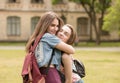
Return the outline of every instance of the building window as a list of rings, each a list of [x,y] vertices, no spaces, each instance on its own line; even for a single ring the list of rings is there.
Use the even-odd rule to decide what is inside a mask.
[[[42,3],[43,5],[44,1],[42,0],[31,0],[31,3]]]
[[[77,21],[77,32],[78,36],[84,36],[89,35],[88,22],[88,18],[80,17],[82,18],[78,18]]]
[[[32,34],[40,18],[41,17],[32,17],[31,20],[31,34]]]
[[[12,16],[11,16],[7,18],[7,35],[10,36],[19,36],[20,34],[20,17]]]
[[[66,20],[66,18],[63,14],[61,17],[65,25],[67,23]]]
[[[104,30],[101,30],[101,35],[104,36],[108,36],[109,34],[109,32]]]

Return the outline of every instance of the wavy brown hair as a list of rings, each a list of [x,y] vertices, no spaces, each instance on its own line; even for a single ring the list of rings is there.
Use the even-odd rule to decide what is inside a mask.
[[[63,21],[59,16],[58,17],[56,13],[52,12],[46,12],[45,15],[44,13],[42,17],[41,15],[41,17],[35,28],[34,32],[33,33],[29,39],[26,45],[26,51],[29,52],[30,47],[33,43],[34,41],[38,36],[39,35],[43,35],[45,32],[46,34],[46,32],[48,28],[51,24],[55,18],[58,19],[59,23],[58,28],[59,26],[59,30],[63,25]]]
[[[68,38],[67,44],[68,44],[72,45],[75,41],[76,37],[76,32],[73,26],[69,24],[64,25],[68,27],[71,29],[71,34],[69,40]]]

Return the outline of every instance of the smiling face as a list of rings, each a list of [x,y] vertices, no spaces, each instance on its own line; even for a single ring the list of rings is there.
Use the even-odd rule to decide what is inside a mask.
[[[68,26],[64,25],[57,34],[57,35],[63,42],[67,43],[67,42],[69,39],[71,35],[71,30]]]
[[[47,30],[48,33],[53,34],[55,35],[59,28],[59,26],[58,28],[59,23],[58,19],[55,18],[50,25]]]

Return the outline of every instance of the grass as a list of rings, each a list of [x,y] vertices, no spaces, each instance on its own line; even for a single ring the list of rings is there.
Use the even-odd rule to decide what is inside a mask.
[[[78,51],[77,49],[77,52],[75,56],[77,58],[83,61],[85,65],[86,69],[86,76],[87,77],[83,78],[85,82],[86,83],[97,83],[95,82],[100,83],[120,83],[120,77],[119,79],[120,71],[120,63],[119,65],[120,61],[119,59],[120,57],[120,52],[108,52],[92,51]]]
[[[0,83],[22,83],[21,74],[22,63],[23,63],[25,52],[22,50],[0,50]]]
[[[120,83],[120,59],[119,61],[120,57],[120,52],[113,52],[97,51],[84,51],[76,50],[76,55],[75,53],[74,57],[80,60],[85,64],[86,70],[86,77],[82,79],[86,82],[84,83],[97,83],[95,82],[100,83]],[[0,50],[0,83],[22,83],[21,72],[23,62],[25,54],[26,53],[22,50]]]
[[[0,42],[0,46],[25,46],[26,42]]]

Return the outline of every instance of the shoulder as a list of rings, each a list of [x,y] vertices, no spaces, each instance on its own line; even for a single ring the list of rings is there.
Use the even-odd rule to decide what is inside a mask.
[[[43,38],[48,37],[56,37],[56,36],[49,33],[45,33],[43,36]]]
[[[56,36],[49,33],[45,33],[42,38],[41,41],[42,42],[46,43],[53,47],[54,47],[59,43],[62,41]]]
[[[49,33],[45,33],[42,38],[45,39],[50,40],[54,40],[55,39],[56,40],[60,40],[58,37]]]

